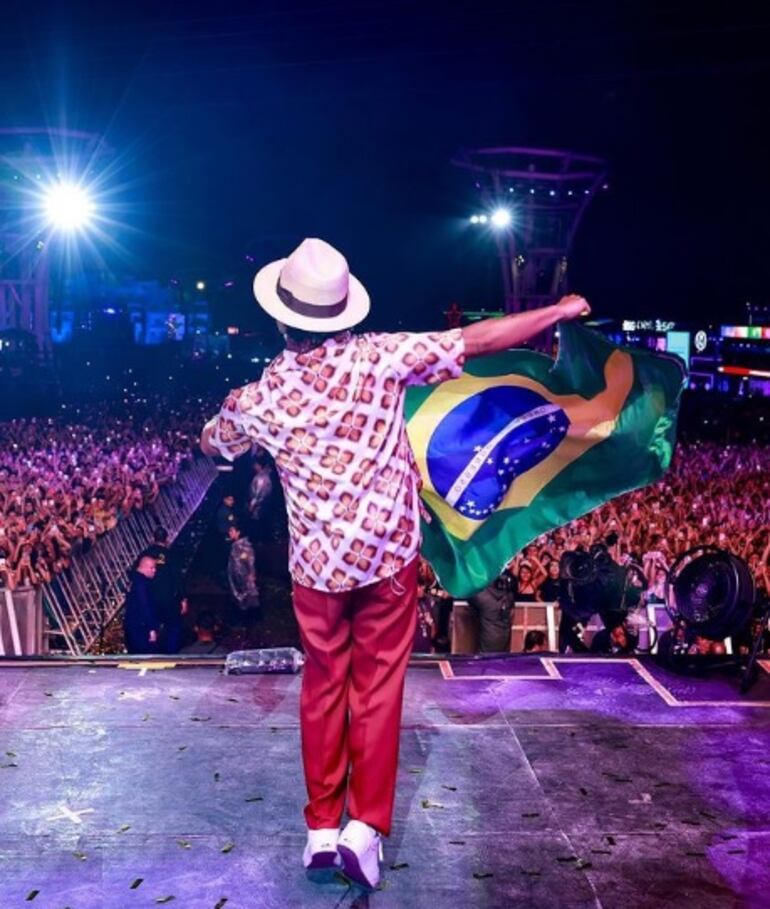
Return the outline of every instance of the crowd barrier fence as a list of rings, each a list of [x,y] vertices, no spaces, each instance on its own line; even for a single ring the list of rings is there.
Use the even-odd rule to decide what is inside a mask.
[[[561,619],[561,611],[558,602],[522,602],[515,602],[511,615],[511,632],[509,648],[510,652],[522,652],[527,630],[541,630],[546,636],[548,652],[557,652],[559,645],[558,631]],[[478,645],[478,620],[472,607],[464,600],[456,600],[453,607],[451,620],[451,653],[456,654],[476,653]],[[646,622],[638,624],[636,629],[639,636],[639,646],[645,652],[657,653],[657,646],[660,635],[671,627],[671,620],[663,604],[651,603],[645,606],[643,612]],[[585,628],[584,643],[589,646],[594,635],[602,629],[602,622],[595,615]],[[733,653],[730,639],[724,641],[728,653]]]
[[[211,458],[196,457],[180,470],[174,483],[162,488],[155,502],[119,520],[115,527],[96,540],[86,552],[73,554],[69,568],[39,587],[0,591],[0,656],[54,653],[64,653],[75,656],[86,654],[99,642],[105,629],[120,611],[130,584],[130,574],[138,556],[152,541],[156,526],[161,525],[169,532],[169,542],[173,541],[200,504],[217,476],[217,471]]]

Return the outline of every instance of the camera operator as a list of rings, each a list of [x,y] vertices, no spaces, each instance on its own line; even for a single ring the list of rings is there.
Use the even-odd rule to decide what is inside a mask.
[[[559,564],[560,576],[559,588],[557,592],[557,598],[560,606],[561,614],[559,629],[559,653],[588,653],[588,647],[583,641],[583,635],[585,628],[593,613],[583,609],[577,610],[572,596],[571,585],[566,577],[567,573],[564,569],[567,565],[570,552],[587,556],[587,552],[581,544],[576,549],[563,553]]]
[[[594,636],[590,648],[590,653],[614,655],[628,655],[634,653],[638,644],[638,636],[629,626],[627,619],[620,614],[608,615],[604,617],[605,627]]]
[[[601,616],[604,629],[596,635],[597,642],[591,649],[595,652],[632,652],[638,644],[638,636],[632,633],[626,621],[628,610],[638,604],[645,584],[641,567],[631,562],[623,567],[611,557],[610,551],[618,542],[617,533],[613,531],[602,543],[594,543],[588,551],[582,546],[563,554],[560,563],[562,588],[559,600],[562,610],[560,629],[560,651],[584,652],[588,650],[583,640],[583,631],[593,615]]]

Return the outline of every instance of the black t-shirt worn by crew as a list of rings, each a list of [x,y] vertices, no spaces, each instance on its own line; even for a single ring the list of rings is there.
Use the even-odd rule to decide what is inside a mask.
[[[140,557],[147,556],[153,558],[156,562],[156,573],[150,584],[153,596],[160,612],[165,615],[178,611],[179,602],[183,594],[181,572],[176,558],[170,548],[154,542],[144,550]]]

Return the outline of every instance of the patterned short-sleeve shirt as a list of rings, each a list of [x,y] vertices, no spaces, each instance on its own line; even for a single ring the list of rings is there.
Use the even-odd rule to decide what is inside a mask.
[[[258,381],[231,392],[211,428],[210,443],[230,461],[257,443],[273,456],[285,494],[290,536],[290,571],[296,584],[336,592],[369,584],[394,575],[416,555],[419,547],[419,477],[406,432],[403,405],[406,386],[438,383],[461,375],[465,349],[460,329],[437,333],[397,333],[336,336],[312,351],[297,353],[286,350],[271,362]]]

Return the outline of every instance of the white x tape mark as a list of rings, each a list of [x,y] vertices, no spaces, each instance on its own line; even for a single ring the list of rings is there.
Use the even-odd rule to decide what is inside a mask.
[[[78,811],[70,810],[66,805],[59,805],[60,814],[49,817],[47,820],[52,821],[63,819],[68,819],[74,823],[81,824],[83,823],[81,815],[92,813],[96,810],[91,808]]]

